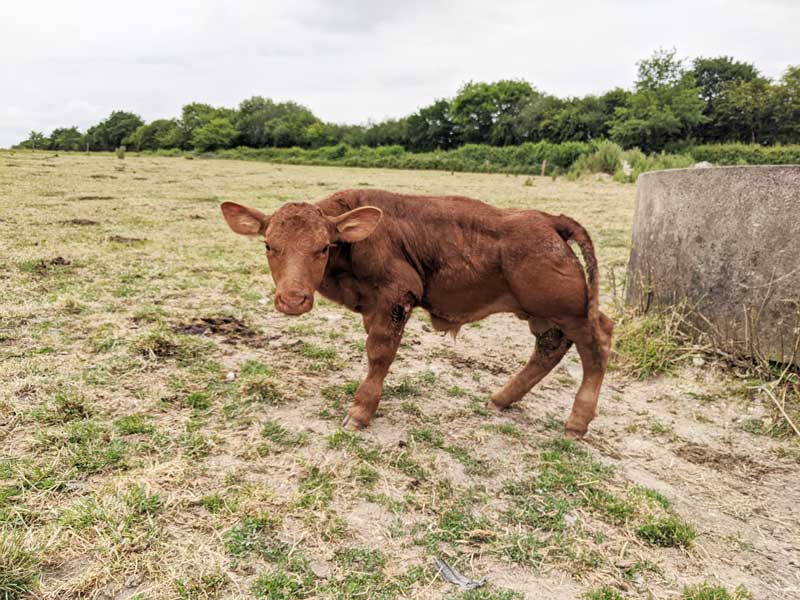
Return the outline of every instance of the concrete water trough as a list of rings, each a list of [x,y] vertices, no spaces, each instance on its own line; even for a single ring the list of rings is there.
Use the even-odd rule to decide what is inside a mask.
[[[627,286],[627,304],[647,310],[679,305],[689,308],[693,323],[721,348],[755,358],[800,365],[798,342],[800,335],[800,165],[696,168],[651,172],[639,176]]]

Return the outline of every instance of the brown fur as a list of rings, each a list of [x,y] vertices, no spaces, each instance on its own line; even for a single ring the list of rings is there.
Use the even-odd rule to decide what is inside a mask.
[[[559,362],[573,342],[577,347],[585,373],[565,429],[569,435],[582,436],[596,413],[596,405],[609,354],[613,322],[598,309],[598,267],[591,239],[584,228],[572,219],[532,210],[502,210],[462,196],[430,197],[403,195],[377,190],[344,190],[314,204],[289,203],[270,216],[230,202],[220,207],[231,228],[238,233],[263,237],[276,289],[276,308],[288,314],[301,314],[311,309],[315,292],[362,314],[367,333],[368,375],[358,389],[347,417],[356,426],[367,426],[377,409],[384,379],[395,356],[405,324],[416,306],[429,311],[434,328],[456,334],[461,326],[499,312],[510,312],[527,321],[537,340],[533,354],[525,368],[491,398],[494,406],[502,409],[519,400]],[[586,274],[567,242],[576,242],[586,263]]]

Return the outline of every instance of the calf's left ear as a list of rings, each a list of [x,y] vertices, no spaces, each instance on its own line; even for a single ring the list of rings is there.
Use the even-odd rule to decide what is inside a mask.
[[[334,241],[342,241],[350,243],[361,241],[370,235],[378,224],[382,217],[382,211],[376,207],[368,206],[364,206],[353,210],[331,219],[336,229],[336,237]]]

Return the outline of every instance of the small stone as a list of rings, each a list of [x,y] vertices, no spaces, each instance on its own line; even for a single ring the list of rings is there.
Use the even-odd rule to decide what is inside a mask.
[[[309,567],[312,572],[317,578],[321,579],[325,579],[330,577],[332,571],[330,566],[326,562],[314,560],[309,563]]]

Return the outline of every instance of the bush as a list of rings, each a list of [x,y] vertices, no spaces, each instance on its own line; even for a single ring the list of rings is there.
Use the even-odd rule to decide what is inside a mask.
[[[612,142],[606,141],[602,141],[597,144],[596,150],[591,154],[586,154],[579,156],[570,169],[570,175],[577,176],[594,173],[605,173],[613,175],[622,168],[623,152],[622,148],[618,145]]]
[[[546,175],[556,175],[567,172],[573,178],[592,173],[609,173],[619,182],[635,182],[639,175],[648,171],[689,167],[702,159],[719,164],[755,164],[800,162],[800,145],[768,148],[738,144],[693,147],[678,153],[659,153],[648,155],[636,148],[624,151],[618,144],[608,141],[550,143],[543,141],[502,147],[471,143],[448,151],[409,152],[399,145],[353,147],[345,143],[308,149],[298,147],[284,148],[265,147],[259,148],[243,147],[220,149],[232,139],[233,131],[228,129],[225,139],[209,139],[197,147],[207,150],[217,147],[217,151],[207,157],[303,165],[337,165],[367,168],[392,168],[416,170],[441,170],[458,172],[502,173],[540,175],[544,164]],[[156,150],[158,156],[179,156],[180,150]],[[200,137],[212,132],[205,130]]]
[[[746,144],[732,143],[728,144],[701,145],[690,148],[688,152],[697,161],[707,161],[719,165],[755,165],[778,164],[800,164],[800,145],[774,146],[763,146],[756,144]]]
[[[541,172],[543,162],[547,160],[547,173],[552,174],[566,171],[580,156],[592,152],[595,146],[580,142],[567,142],[560,144],[537,142],[515,146],[497,147],[479,144],[468,144],[453,150],[416,153],[408,152],[398,145],[373,147],[363,146],[355,148],[345,144],[341,144],[313,149],[293,148],[255,148],[242,147],[217,151],[215,157],[248,160],[257,160],[290,164],[329,165],[333,164],[369,168],[389,168],[443,170],[462,172],[493,172],[523,174],[537,174]]]

